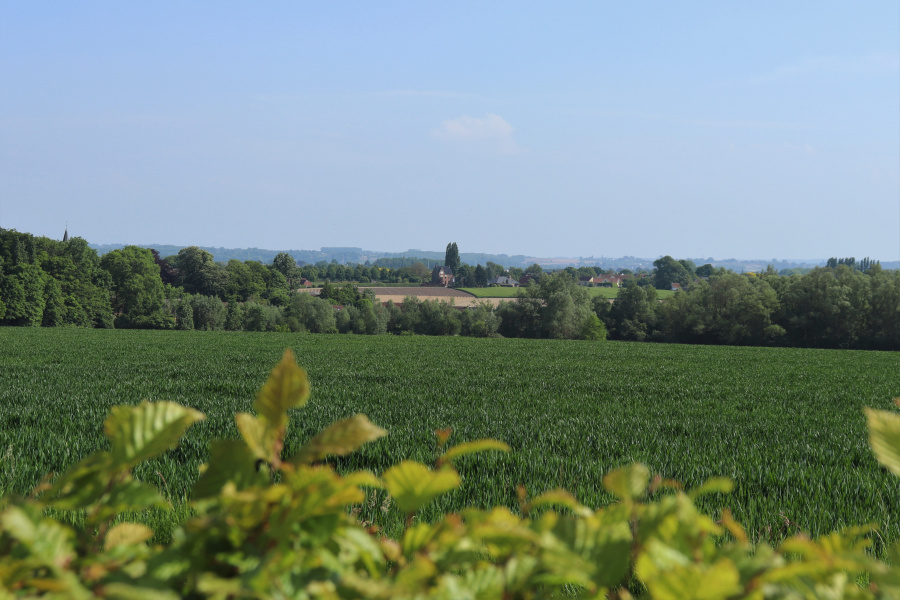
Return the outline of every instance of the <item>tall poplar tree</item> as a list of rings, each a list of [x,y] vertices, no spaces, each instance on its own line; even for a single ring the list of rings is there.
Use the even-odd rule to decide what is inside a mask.
[[[461,264],[460,261],[458,248],[456,242],[453,242],[448,244],[446,248],[444,265],[449,267],[452,271],[455,276]]]

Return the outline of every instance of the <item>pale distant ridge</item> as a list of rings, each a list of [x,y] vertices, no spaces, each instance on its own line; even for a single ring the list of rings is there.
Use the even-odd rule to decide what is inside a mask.
[[[410,258],[421,259],[429,268],[443,262],[445,252],[415,249],[399,252],[365,250],[357,247],[323,247],[319,250],[275,250],[255,248],[233,248],[200,246],[200,248],[211,253],[217,262],[226,262],[233,259],[244,261],[255,260],[270,264],[278,253],[286,252],[300,263],[330,262],[334,260],[341,264],[372,263],[381,258]],[[485,264],[490,261],[506,267],[518,267],[523,268],[535,263],[547,268],[564,268],[568,266],[599,266],[605,269],[652,269],[655,258],[647,258],[631,256],[616,257],[540,257],[517,255],[460,252],[460,257],[463,263],[474,265]],[[699,266],[708,263],[716,267],[724,267],[737,272],[759,272],[772,264],[777,270],[825,266],[827,259],[739,259],[735,258],[717,259],[710,257],[688,258]],[[164,244],[133,244],[138,246],[157,250],[161,257],[174,255],[187,246]],[[123,247],[127,244],[89,244],[101,254]],[[880,263],[884,269],[900,269],[900,260]]]

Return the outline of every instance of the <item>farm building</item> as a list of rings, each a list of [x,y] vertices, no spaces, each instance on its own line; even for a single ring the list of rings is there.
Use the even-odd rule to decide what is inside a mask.
[[[432,279],[431,281],[432,285],[438,285],[446,287],[454,282],[454,276],[452,270],[447,266],[435,266],[432,272]]]
[[[506,276],[498,276],[498,277],[488,280],[488,285],[492,286],[511,287],[518,287],[520,283],[516,280]]]

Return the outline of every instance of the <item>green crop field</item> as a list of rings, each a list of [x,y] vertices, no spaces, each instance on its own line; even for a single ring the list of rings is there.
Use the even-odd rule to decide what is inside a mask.
[[[502,287],[489,287],[487,288],[459,288],[460,290],[481,298],[515,298],[520,288]],[[587,289],[591,296],[599,296],[607,298],[616,298],[620,289],[621,288],[591,287]],[[657,294],[659,298],[665,298],[675,294],[670,290],[657,290]]]
[[[453,442],[489,437],[507,441],[513,452],[479,455],[460,460],[463,487],[437,501],[420,516],[427,519],[444,510],[501,503],[516,507],[516,485],[524,484],[530,495],[559,486],[572,490],[586,505],[599,506],[612,501],[600,486],[603,473],[635,460],[690,487],[718,474],[735,479],[733,494],[706,497],[701,505],[714,514],[728,506],[756,539],[778,540],[799,528],[816,535],[851,524],[878,523],[882,540],[900,540],[900,480],[879,469],[867,445],[863,406],[887,408],[900,392],[900,353],[752,348],[540,340],[206,332],[174,332],[4,328],[0,330],[0,493],[27,493],[47,472],[58,472],[105,444],[101,424],[111,406],[145,399],[177,401],[204,411],[209,418],[191,429],[181,446],[136,471],[138,478],[157,484],[179,509],[171,516],[155,514],[142,517],[165,532],[184,511],[184,503],[212,437],[238,437],[232,413],[250,410],[254,394],[287,346],[309,372],[313,390],[309,405],[295,413],[286,446],[289,453],[313,433],[337,419],[363,412],[391,434],[350,457],[335,461],[339,469],[366,468],[378,473],[402,459],[433,459],[435,428],[453,427]],[[381,492],[360,507],[360,517],[395,532],[402,517]]]

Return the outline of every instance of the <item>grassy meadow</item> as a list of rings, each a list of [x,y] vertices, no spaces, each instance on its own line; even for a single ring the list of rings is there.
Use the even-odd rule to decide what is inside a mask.
[[[28,493],[48,472],[58,472],[105,445],[101,425],[111,406],[147,399],[177,401],[205,412],[208,420],[192,427],[180,447],[136,470],[139,478],[157,484],[178,509],[173,513],[144,516],[164,537],[180,514],[213,437],[238,437],[232,414],[250,409],[254,394],[287,346],[310,375],[312,394],[308,405],[294,414],[286,452],[335,420],[361,412],[391,433],[353,456],[334,461],[339,469],[369,468],[377,473],[406,457],[430,462],[434,455],[434,429],[453,427],[452,443],[485,437],[503,440],[513,448],[510,454],[493,453],[465,458],[458,464],[464,485],[423,511],[422,518],[469,505],[516,504],[516,486],[523,483],[531,495],[559,486],[573,491],[583,503],[596,507],[612,501],[600,484],[603,474],[620,465],[639,460],[656,472],[694,487],[711,476],[728,476],[737,483],[733,494],[706,497],[701,505],[713,513],[728,506],[756,539],[776,541],[800,528],[815,535],[852,524],[878,523],[883,540],[900,540],[900,480],[879,469],[868,447],[862,407],[889,408],[900,393],[900,357],[898,353],[543,340],[209,332],[121,331],[76,329],[4,328],[0,330],[0,493]],[[359,516],[395,532],[403,518],[383,494],[371,494]]]

